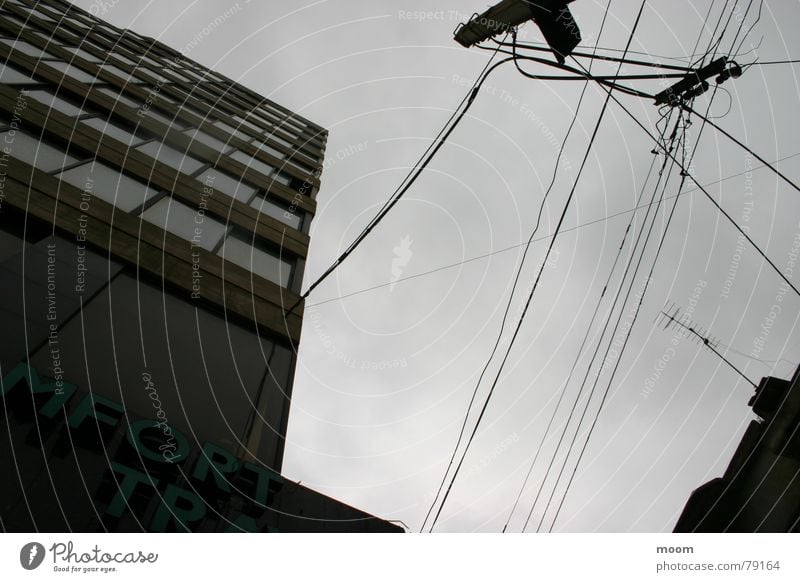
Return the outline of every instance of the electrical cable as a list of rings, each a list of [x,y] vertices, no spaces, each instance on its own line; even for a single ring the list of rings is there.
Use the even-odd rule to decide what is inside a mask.
[[[342,264],[347,259],[410,188],[462,120],[474,102],[480,88],[497,65],[490,66],[496,56],[496,51],[489,59],[470,90],[461,101],[459,105],[431,143],[394,192],[375,216],[340,256],[318,277],[286,312],[285,318],[292,313],[297,306],[308,297],[310,293]]]
[[[586,79],[571,120],[555,160],[552,178],[544,194],[539,208],[535,225],[527,242],[513,282],[511,291],[508,298],[497,337],[491,352],[480,374],[470,399],[456,443],[441,482],[419,530],[423,531],[438,500],[463,439],[470,414],[482,381],[499,347],[518,283],[531,245],[540,225],[545,204],[556,182],[560,161],[579,114],[589,83]],[[605,24],[605,15],[599,31],[601,35]],[[511,33],[516,40],[516,31]],[[610,7],[611,0],[607,3]]]
[[[584,443],[562,497],[552,521],[549,530],[551,531],[559,515],[568,494],[573,481],[588,444],[590,438],[593,432],[611,386],[612,382],[622,358],[625,348],[630,337],[633,326],[633,322],[628,330],[626,339],[619,357],[610,378],[599,407],[597,411],[593,422],[589,430]],[[653,272],[670,224],[677,204],[678,198],[676,197],[671,213],[663,234],[647,280],[647,284],[651,280]],[[745,376],[716,350],[712,346],[711,350],[720,357],[730,366],[734,368],[749,384],[756,386],[750,379]],[[690,175],[683,169],[681,184],[679,188],[679,194],[682,189],[686,179]],[[708,122],[707,115],[703,116],[697,115],[705,120],[698,136],[697,141],[699,143],[700,137],[705,126]],[[637,306],[634,318],[634,324],[643,300],[643,294]],[[679,164],[681,168],[686,168],[685,158],[683,162],[679,162],[673,157],[674,161]],[[711,103],[716,92],[716,90],[709,103],[708,108],[710,111]],[[692,154],[692,158],[697,149],[697,143]],[[632,117],[635,117],[629,112],[627,113]],[[709,342],[705,340],[707,347]],[[566,466],[567,459],[563,466]],[[691,159],[690,161],[688,165],[691,165]],[[631,282],[632,289],[633,279]],[[569,454],[568,452],[567,457],[568,459]],[[611,96],[610,92],[607,93]]]
[[[648,62],[644,61],[628,59],[623,59],[602,55],[594,55],[586,53],[573,51],[569,56],[576,57],[583,57],[591,59],[592,61],[599,60],[613,62],[619,62],[626,64],[671,70],[681,71],[687,74],[693,70],[690,67]],[[517,49],[531,50],[539,52],[552,53],[552,48],[548,47],[540,47],[530,43],[521,43],[517,42]]]
[[[705,52],[702,57],[693,63],[693,67],[703,62],[715,52],[724,37],[733,14],[733,9],[716,43],[713,41],[718,30],[725,12],[729,4],[730,0],[726,0],[725,4],[721,11],[714,28],[709,37],[709,42]],[[714,0],[710,6],[705,19],[704,25],[711,13],[716,2]],[[702,29],[697,39],[695,47],[695,52],[699,45],[702,35]],[[738,0],[735,0],[735,5]]]
[[[750,148],[734,136],[706,117],[698,113],[684,103],[679,106],[685,110],[692,113],[705,120],[708,124],[727,137],[736,144],[752,155],[789,185],[796,191],[800,192],[800,187],[786,176],[756,153]]]
[[[781,61],[765,61],[767,62],[760,61],[756,61],[743,66],[747,68],[754,66],[774,65],[779,64],[796,64],[800,63],[800,60],[785,60]]]
[[[426,515],[421,528],[423,530],[432,511],[436,504],[461,443],[471,410],[483,378],[492,361],[501,341],[508,315],[529,248],[539,227],[545,203],[555,184],[558,174],[559,164],[568,140],[576,121],[588,87],[588,80],[586,80],[569,125],[555,161],[553,175],[544,195],[539,209],[535,226],[525,246],[523,256],[520,262],[504,312],[497,338],[489,357],[480,374],[466,412],[457,441],[442,480],[432,503]],[[605,14],[600,29],[599,39],[605,25]],[[516,32],[513,33],[514,44],[516,44]],[[606,16],[611,0],[609,0],[606,11]]]
[[[305,307],[308,309],[355,296],[399,283],[415,279],[440,272],[516,249],[525,246],[525,241],[501,249],[472,257],[409,276],[386,282],[339,296],[323,300]],[[648,207],[652,203],[646,203],[568,228],[562,229],[562,233],[571,232],[616,218]],[[747,170],[726,176],[722,178],[703,184],[706,188],[746,174],[767,168],[765,165],[759,165]],[[691,188],[680,194],[676,194],[666,197],[665,200],[670,200],[688,194],[699,191],[699,188]],[[773,164],[785,161],[800,156],[799,152],[772,161]],[[552,233],[535,239],[531,242],[540,242],[552,238]]]
[[[597,302],[583,338],[577,352],[567,378],[560,392],[559,397],[538,446],[527,472],[501,532],[506,532],[529,481],[531,475],[542,450],[561,404],[566,393],[566,389],[570,382],[588,339],[609,284],[620,258],[635,217],[632,216],[625,230],[615,258]],[[647,185],[655,167],[656,157],[654,156],[652,160],[646,177],[641,188],[637,203],[642,199]]]
[[[794,285],[778,268],[774,263],[760,248],[751,238],[715,200],[708,192],[686,168],[682,168],[697,187],[728,220],[751,245],[759,254],[787,284],[799,297],[800,292]],[[613,92],[609,89],[605,91],[641,129],[652,139],[656,139],[638,119],[617,99],[613,96]],[[770,168],[774,172],[778,172],[769,164],[764,162],[764,167]],[[710,121],[706,120],[711,126],[718,127]],[[758,159],[763,161],[759,156]]]
[[[487,258],[525,246],[525,241],[510,246],[445,265],[423,272],[378,284],[373,286],[355,291],[339,296],[329,298],[307,306],[305,309],[309,309],[345,299],[392,285],[430,275]],[[572,232],[580,229],[598,224],[648,207],[652,203],[646,203],[568,228],[562,229],[562,233]],[[726,176],[722,178],[703,184],[706,188],[746,174],[767,168],[765,165],[759,165],[747,170]],[[686,190],[681,194],[676,194],[666,197],[665,200],[670,200],[688,194],[699,191],[697,187]],[[773,161],[772,164],[777,163],[800,156],[800,151]],[[552,233],[535,239],[531,242],[540,242],[552,238]]]
[[[629,328],[622,348],[620,352],[614,369],[610,377],[599,406],[594,416],[594,419],[586,437],[582,448],[569,479],[548,530],[552,531],[572,484],[579,465],[588,444],[589,440],[598,420],[615,375],[622,358],[636,320],[646,292],[652,277],[659,256],[663,247],[663,244],[672,221],[679,197],[685,183],[686,175],[683,174],[678,190],[678,195],[676,195],[670,214],[655,255],[648,276],[645,280],[645,287],[640,295],[638,304],[633,319]],[[600,372],[602,370],[602,366],[596,378],[580,419],[577,425],[560,470],[554,486],[551,492],[550,497],[537,527],[538,532],[541,528],[542,524],[549,508],[553,497],[569,460],[586,413],[596,390]],[[631,279],[630,284],[621,308],[613,331],[610,337],[608,346],[602,360],[605,362],[612,345],[611,339],[615,336],[627,303],[640,266],[654,225],[657,213],[654,213],[642,251],[634,273]],[[685,122],[683,132],[683,137],[680,141],[681,145],[681,150],[685,160],[686,151],[685,144]],[[658,201],[659,208],[664,200],[669,177],[668,177]],[[697,147],[705,125],[700,130],[699,134],[692,152],[692,158],[697,150]],[[627,274],[626,272],[621,281],[617,296],[618,297]],[[596,352],[587,369],[587,378],[593,364]],[[696,42],[695,51],[702,37],[702,28]],[[720,17],[711,38],[713,43],[713,35],[717,30],[722,17]],[[709,111],[716,92],[716,86],[715,91],[710,100],[708,107]],[[614,308],[612,307],[609,317],[606,323],[607,326]],[[672,137],[673,140],[678,127],[677,124]],[[663,132],[657,141],[663,141]],[[551,461],[555,459],[558,450],[556,450]],[[632,261],[635,254],[635,249],[630,257]],[[597,348],[602,344],[602,336]],[[605,336],[606,326],[602,333]],[[665,155],[665,164],[668,159]],[[672,171],[673,165],[670,169],[670,175]],[[532,508],[531,513],[535,506],[535,502]],[[700,62],[705,61],[704,57]],[[678,123],[682,120],[679,118]],[[669,151],[672,151],[672,146]],[[662,166],[662,173],[664,168]],[[638,246],[638,240],[636,246]]]
[[[582,383],[572,407],[572,409],[562,431],[561,436],[557,445],[556,446],[552,456],[545,475],[541,482],[540,486],[524,525],[523,527],[523,531],[527,526],[538,501],[551,470],[559,449],[567,430],[573,414],[582,395],[583,389],[586,380],[590,371],[597,353],[597,350],[602,343],[602,338],[605,334],[612,312],[613,314],[614,307],[613,305],[609,314],[609,318],[606,323],[596,350],[589,365],[587,369],[587,373]],[[559,472],[559,476],[551,492],[550,499],[544,512],[537,528],[537,532],[541,527],[541,525],[548,508],[553,495],[556,489],[562,473],[568,461],[572,447],[577,436],[579,432],[583,416],[588,408],[590,403],[596,387],[596,381],[595,386],[592,390],[592,393],[586,403],[582,417],[577,426],[569,450],[566,455],[561,469]],[[668,180],[664,185],[661,196],[658,203],[660,205],[664,198],[666,187]],[[635,254],[635,250],[638,246],[640,238],[637,236],[637,240],[632,250],[631,260]],[[696,42],[695,46],[693,50],[694,52],[696,50],[702,36],[702,28],[701,31]],[[659,173],[659,183],[665,167],[667,161],[666,156],[664,160],[664,165]],[[673,143],[676,133],[678,127],[677,123],[674,131],[673,129],[672,137],[670,141]],[[626,273],[624,274],[620,284],[621,285],[619,289],[621,292],[622,287],[621,287],[627,275],[627,267],[626,269]],[[664,138],[664,129],[662,129],[660,137],[658,138],[659,144]],[[646,222],[649,214],[649,209],[653,202],[651,201],[648,205],[648,212],[645,217],[644,221]],[[658,189],[658,184],[657,182],[654,192],[654,196]],[[653,222],[651,225],[651,231],[655,220],[655,213],[653,217]],[[582,65],[576,61],[578,60],[573,58],[578,65],[582,67]],[[677,198],[680,194],[680,188],[679,190],[679,194],[675,196],[677,203]],[[569,377],[571,378],[573,372],[571,370]],[[642,258],[644,255],[644,249],[642,249]],[[620,311],[620,318],[624,309]],[[593,320],[590,324],[590,329],[593,324]],[[530,472],[533,468],[533,464],[529,471]],[[631,284],[631,289],[633,284],[633,278]],[[619,295],[619,291],[617,292],[617,299]],[[616,297],[615,299],[614,305],[616,305]],[[609,279],[610,281],[611,274],[609,274]],[[710,15],[711,8],[710,6],[709,11]],[[643,190],[640,194],[640,197],[643,193]],[[605,289],[604,287],[603,293],[605,293]],[[587,328],[587,336],[589,332]],[[718,29],[719,24],[718,22],[717,27]],[[641,237],[641,230],[639,235]],[[670,150],[673,148],[670,146]],[[651,171],[652,169],[652,163],[651,165]],[[599,307],[599,301],[598,303],[598,309]],[[573,364],[573,370],[575,365]],[[629,262],[628,269],[630,266]],[[609,347],[611,345],[609,342]],[[567,382],[569,382],[569,378]],[[713,41],[713,34],[712,39]],[[674,213],[674,206],[673,211]],[[648,237],[649,239],[649,232]],[[613,268],[612,271],[613,274]],[[577,358],[576,361],[577,364]]]
[[[600,334],[598,342],[593,352],[563,428],[557,444],[553,451],[544,476],[541,481],[534,500],[523,525],[522,531],[524,532],[528,525],[558,456],[560,447],[563,442],[583,394],[590,373],[602,345],[623,288],[644,232],[644,226],[638,233],[630,251],[630,257],[621,278],[607,317]],[[658,174],[658,179],[653,189],[653,194],[642,224],[647,224],[650,214],[650,210],[662,183],[669,158],[665,156]],[[568,452],[549,497],[545,510],[542,514],[537,527],[537,532],[540,528],[546,514],[565,466],[569,458]],[[594,393],[593,390],[587,399],[579,421],[575,429],[575,433],[570,440],[574,443],[585,415]],[[677,133],[678,123],[675,127],[665,148],[671,151],[674,146]],[[664,135],[662,132],[661,141]]]
[[[532,80],[555,80],[570,81],[593,80],[625,93],[635,96],[654,100],[654,95],[613,82],[614,79],[647,80],[658,80],[666,78],[685,78],[685,75],[633,75],[593,76],[572,67],[551,60],[528,56],[520,56],[513,51],[499,50],[500,53],[515,56],[515,62],[521,60],[534,62],[567,71],[572,72],[574,76],[532,74],[521,70],[517,62],[517,68],[523,75]],[[477,49],[494,51],[498,48],[476,45]],[[503,46],[508,46],[507,43],[498,43],[498,47]]]
[[[607,95],[591,136],[579,170],[566,201],[549,246],[515,330],[510,340],[509,345],[485,400],[477,420],[443,498],[430,529],[432,532],[445,505],[459,472],[482,421],[503,369],[512,349],[541,278],[544,269],[577,188],[578,183],[585,167],[606,112],[610,97]],[[642,15],[647,0],[643,0],[641,5],[627,43],[626,48],[630,47]],[[618,70],[622,66],[620,62]]]
[[[668,219],[663,231],[648,274],[645,280],[645,286],[640,296],[630,325],[627,330],[625,339],[612,372],[609,378],[599,406],[596,412],[570,476],[548,529],[551,533],[559,516],[575,478],[577,472],[602,411],[615,376],[626,349],[650,283],[653,275],[677,207],[678,200],[687,179],[687,174],[683,171],[678,189],[678,193],[673,202]],[[682,140],[682,147],[683,161],[673,160],[682,167],[690,166],[697,151],[705,126],[704,122],[699,131],[690,157],[687,164],[686,156],[685,139]],[[712,106],[716,92],[716,87],[707,107],[707,113]],[[635,273],[628,291],[628,296],[632,289],[635,278]],[[627,302],[627,296],[620,312],[620,318],[624,310],[624,306]],[[567,460],[569,456],[569,451],[562,468],[566,467]],[[644,249],[643,247],[640,263],[644,256]],[[659,204],[664,200],[663,191]],[[611,337],[616,333],[616,325]],[[651,229],[655,222],[655,215]],[[685,136],[685,123],[683,132]],[[575,437],[579,432],[576,430]],[[572,447],[571,443],[570,452]]]
[[[690,61],[700,53],[686,55],[681,57],[659,55],[655,55],[651,53],[633,50],[628,50],[627,54],[636,54],[652,58],[676,61],[677,62],[681,62]],[[547,43],[528,42],[526,45],[543,47],[546,51],[552,53],[552,50]],[[606,52],[619,53],[623,52],[623,49],[604,47],[598,47],[597,50]],[[575,48],[582,49],[592,49],[592,46],[584,45],[579,45]]]
[[[681,168],[695,184],[700,191],[705,195],[718,210],[750,244],[796,294],[800,297],[800,292],[795,286],[781,271],[775,264],[753,240],[718,203],[713,197],[686,168]],[[649,131],[619,100],[614,97],[613,93],[610,89],[606,89],[606,92],[639,127],[652,139],[656,142],[656,138]],[[764,167],[768,168],[777,173],[777,171],[772,165],[765,162],[759,157],[758,159],[764,163]],[[707,124],[718,127],[710,121],[706,119]],[[690,108],[688,108],[694,114],[699,115]],[[666,154],[672,157],[671,153]]]
[[[636,310],[633,321],[627,331],[627,335],[621,351],[613,371],[609,379],[601,401],[591,426],[585,439],[582,449],[574,466],[569,480],[567,484],[549,528],[549,531],[552,531],[558,517],[568,494],[579,466],[587,447],[592,434],[596,425],[605,402],[615,375],[622,359],[622,355],[624,352],[630,338],[632,330],[644,299],[644,294],[650,281],[659,257],[670,225],[677,205],[678,197],[676,197],[666,226],[651,266],[650,272],[645,284],[646,286],[642,294],[636,307]],[[678,190],[678,196],[679,196],[688,175],[684,170],[682,176],[681,183]],[[562,469],[565,467],[570,455],[568,450]],[[673,157],[673,160],[679,164],[682,168],[686,166],[685,159],[683,163],[679,162]],[[635,277],[631,279],[630,287],[628,293],[632,290]],[[716,87],[715,92],[709,103],[708,109],[710,110],[714,95],[716,95]],[[703,128],[701,128],[700,133],[701,135],[706,122],[704,120]],[[588,403],[591,399],[590,395],[584,413],[588,408]],[[546,508],[541,520],[543,520],[548,508]],[[554,493],[558,483],[558,480],[553,489],[553,493]],[[640,258],[640,262],[644,255],[644,248]],[[720,38],[720,43],[724,35],[724,31]],[[620,318],[624,310],[624,307],[620,312]],[[696,146],[692,154],[692,158],[696,150]],[[623,307],[627,302],[627,296],[625,302],[623,302]],[[752,383],[749,379],[745,377],[748,382],[752,384]],[[698,135],[697,142],[700,140],[700,135]],[[715,349],[714,352],[722,357]],[[616,333],[616,325],[615,330],[611,337]],[[577,437],[578,432],[577,428],[575,434]],[[620,319],[618,319],[617,325],[619,325]],[[684,147],[684,158],[685,158],[685,146]],[[728,362],[723,358],[729,365],[733,365]],[[570,452],[572,448],[572,443],[570,446]],[[691,166],[691,161],[687,164]],[[611,345],[609,342],[609,349]],[[577,425],[580,426],[581,422]],[[735,38],[733,44],[735,44]]]
[[[736,37],[732,43],[731,50],[728,56],[738,53],[741,49],[742,46],[757,24],[760,22],[762,14],[763,6],[763,0],[760,0],[759,5],[757,16],[744,35],[738,46],[734,50],[733,46],[736,41]],[[746,13],[742,20],[742,24],[743,23],[751,6],[749,5]],[[738,38],[738,32],[737,35]]]

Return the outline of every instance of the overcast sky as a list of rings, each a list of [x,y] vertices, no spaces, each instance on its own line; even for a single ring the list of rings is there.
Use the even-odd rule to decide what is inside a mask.
[[[340,300],[324,301],[510,247],[528,239],[583,83],[528,81],[507,64],[492,76],[467,117],[418,182],[356,253],[308,299],[283,473],[340,500],[417,530],[442,476],[477,378],[491,351],[521,254],[521,247]],[[488,6],[487,2],[317,0],[124,2],[79,0],[74,3],[114,23],[160,40],[329,129],[330,135],[305,281],[307,286],[334,260],[385,201],[452,112],[488,59],[488,52],[463,48],[451,39],[455,25]],[[654,324],[660,309],[675,303],[720,342],[719,347],[753,382],[768,374],[789,378],[800,356],[797,295],[781,295],[781,282],[698,191],[681,198],[630,341],[574,483],[554,529],[558,531],[670,531],[691,490],[722,472],[753,414],[746,404],[754,389],[706,349]],[[633,208],[653,157],[649,138],[613,103],[604,119],[569,214],[480,430],[436,531],[500,531],[507,518],[573,362],[629,220],[631,213],[571,229]],[[720,124],[770,161],[800,152],[797,65],[754,67],[722,86],[710,109]],[[800,230],[800,201],[796,193],[764,169],[710,186],[709,190],[783,271]],[[688,62],[711,1],[649,2],[631,47],[671,63]],[[761,19],[744,42],[740,62],[800,58],[800,1],[766,1]],[[545,209],[539,236],[551,234],[575,177],[606,94],[591,85],[565,150],[558,182]],[[696,152],[694,174],[701,183],[711,183],[761,164],[707,127]],[[640,4],[637,0],[613,0],[600,47],[623,49]],[[547,247],[544,240],[531,246],[501,348],[505,348]],[[606,0],[581,0],[570,5],[588,46],[596,41]],[[549,438],[508,530],[520,531],[556,442]],[[645,99],[619,97],[651,129],[658,119],[658,109]],[[662,211],[633,292],[639,292],[667,215]],[[582,356],[564,399],[571,404],[592,350]],[[727,53],[748,1],[742,1],[721,46]],[[789,158],[779,166],[791,179],[800,180],[799,158]],[[553,483],[549,480],[533,516],[534,531]],[[498,367],[496,359],[478,393],[481,402]],[[522,30],[524,40],[541,40],[530,24]],[[656,93],[659,82],[640,81],[637,88]],[[715,24],[723,3],[715,1],[710,21]],[[632,236],[639,231],[645,211],[639,211]],[[665,195],[675,195],[678,181],[672,180]],[[693,144],[701,124],[695,121],[690,134]],[[704,51],[711,31],[704,30],[700,45]],[[556,439],[566,415],[556,416]],[[701,111],[708,107],[707,95],[696,102]],[[599,314],[604,317],[610,304],[608,294]],[[212,33],[205,27],[222,16]],[[630,303],[621,321],[630,322]]]

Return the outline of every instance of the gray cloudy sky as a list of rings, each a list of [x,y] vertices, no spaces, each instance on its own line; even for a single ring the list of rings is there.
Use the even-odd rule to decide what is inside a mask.
[[[519,248],[433,274],[311,308],[316,303],[516,245],[527,239],[583,84],[525,80],[508,64],[493,75],[463,123],[411,191],[355,254],[309,298],[295,384],[284,474],[341,500],[418,530],[447,462],[477,377],[491,350],[521,253]],[[156,38],[240,82],[329,129],[328,152],[305,283],[319,275],[376,212],[441,127],[489,56],[483,51],[462,48],[451,39],[454,27],[488,2],[319,0],[123,2],[78,0],[74,3],[114,23]],[[770,373],[788,378],[800,356],[797,299],[747,245],[737,245],[737,234],[698,191],[682,198],[609,397],[556,526],[557,531],[670,531],[691,490],[722,472],[752,415],[746,404],[753,389],[709,352],[652,324],[660,309],[674,301],[712,334],[752,381]],[[504,524],[570,368],[631,216],[623,215],[561,234],[479,433],[436,530],[443,531],[499,531]],[[753,67],[740,79],[727,82],[710,109],[720,123],[770,161],[800,152],[797,65]],[[652,158],[650,141],[613,103],[605,118],[564,227],[568,228],[632,209]],[[759,170],[710,187],[710,192],[784,270],[800,230],[800,199],[769,171]],[[692,51],[711,1],[649,2],[631,49],[685,60]],[[743,45],[741,61],[800,58],[800,1],[766,1],[762,18]],[[553,231],[605,96],[592,85],[582,108],[539,234]],[[702,184],[761,165],[707,127],[696,154],[694,172]],[[622,49],[639,6],[638,0],[614,0],[599,46]],[[547,245],[538,241],[529,254],[502,347],[506,346]],[[606,1],[582,0],[571,4],[586,44],[595,43]],[[556,440],[549,439],[509,530],[520,530]],[[650,102],[620,97],[651,128],[659,116]],[[571,403],[589,359],[583,356],[564,400]],[[779,165],[790,178],[800,180],[798,157]],[[549,480],[533,518],[534,530],[553,482]],[[653,255],[651,246],[634,290],[638,292]],[[735,17],[721,47],[727,52],[738,24]],[[540,40],[535,28],[524,27],[524,40]],[[636,87],[655,93],[659,83],[644,81]],[[224,22],[211,33],[205,27],[222,15]],[[723,3],[715,1],[711,21],[716,22]],[[663,210],[656,224],[656,237],[667,219]]]

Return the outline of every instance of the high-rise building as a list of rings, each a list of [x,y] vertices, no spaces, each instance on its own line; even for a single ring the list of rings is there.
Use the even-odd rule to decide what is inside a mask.
[[[2,399],[0,414],[0,528],[10,531],[239,531],[395,531],[399,528],[280,477],[303,306],[285,314],[298,299],[327,135],[326,130],[152,39],[110,25],[63,1],[2,0],[0,7],[0,324],[0,371]]]

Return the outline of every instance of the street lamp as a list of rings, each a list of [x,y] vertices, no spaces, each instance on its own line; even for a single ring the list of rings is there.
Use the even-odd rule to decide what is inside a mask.
[[[566,56],[581,42],[580,31],[567,5],[575,0],[503,0],[482,14],[473,16],[468,23],[460,25],[455,34],[455,40],[465,47],[470,47],[497,34],[505,32],[529,20],[533,20],[539,27],[559,63],[563,64]]]

